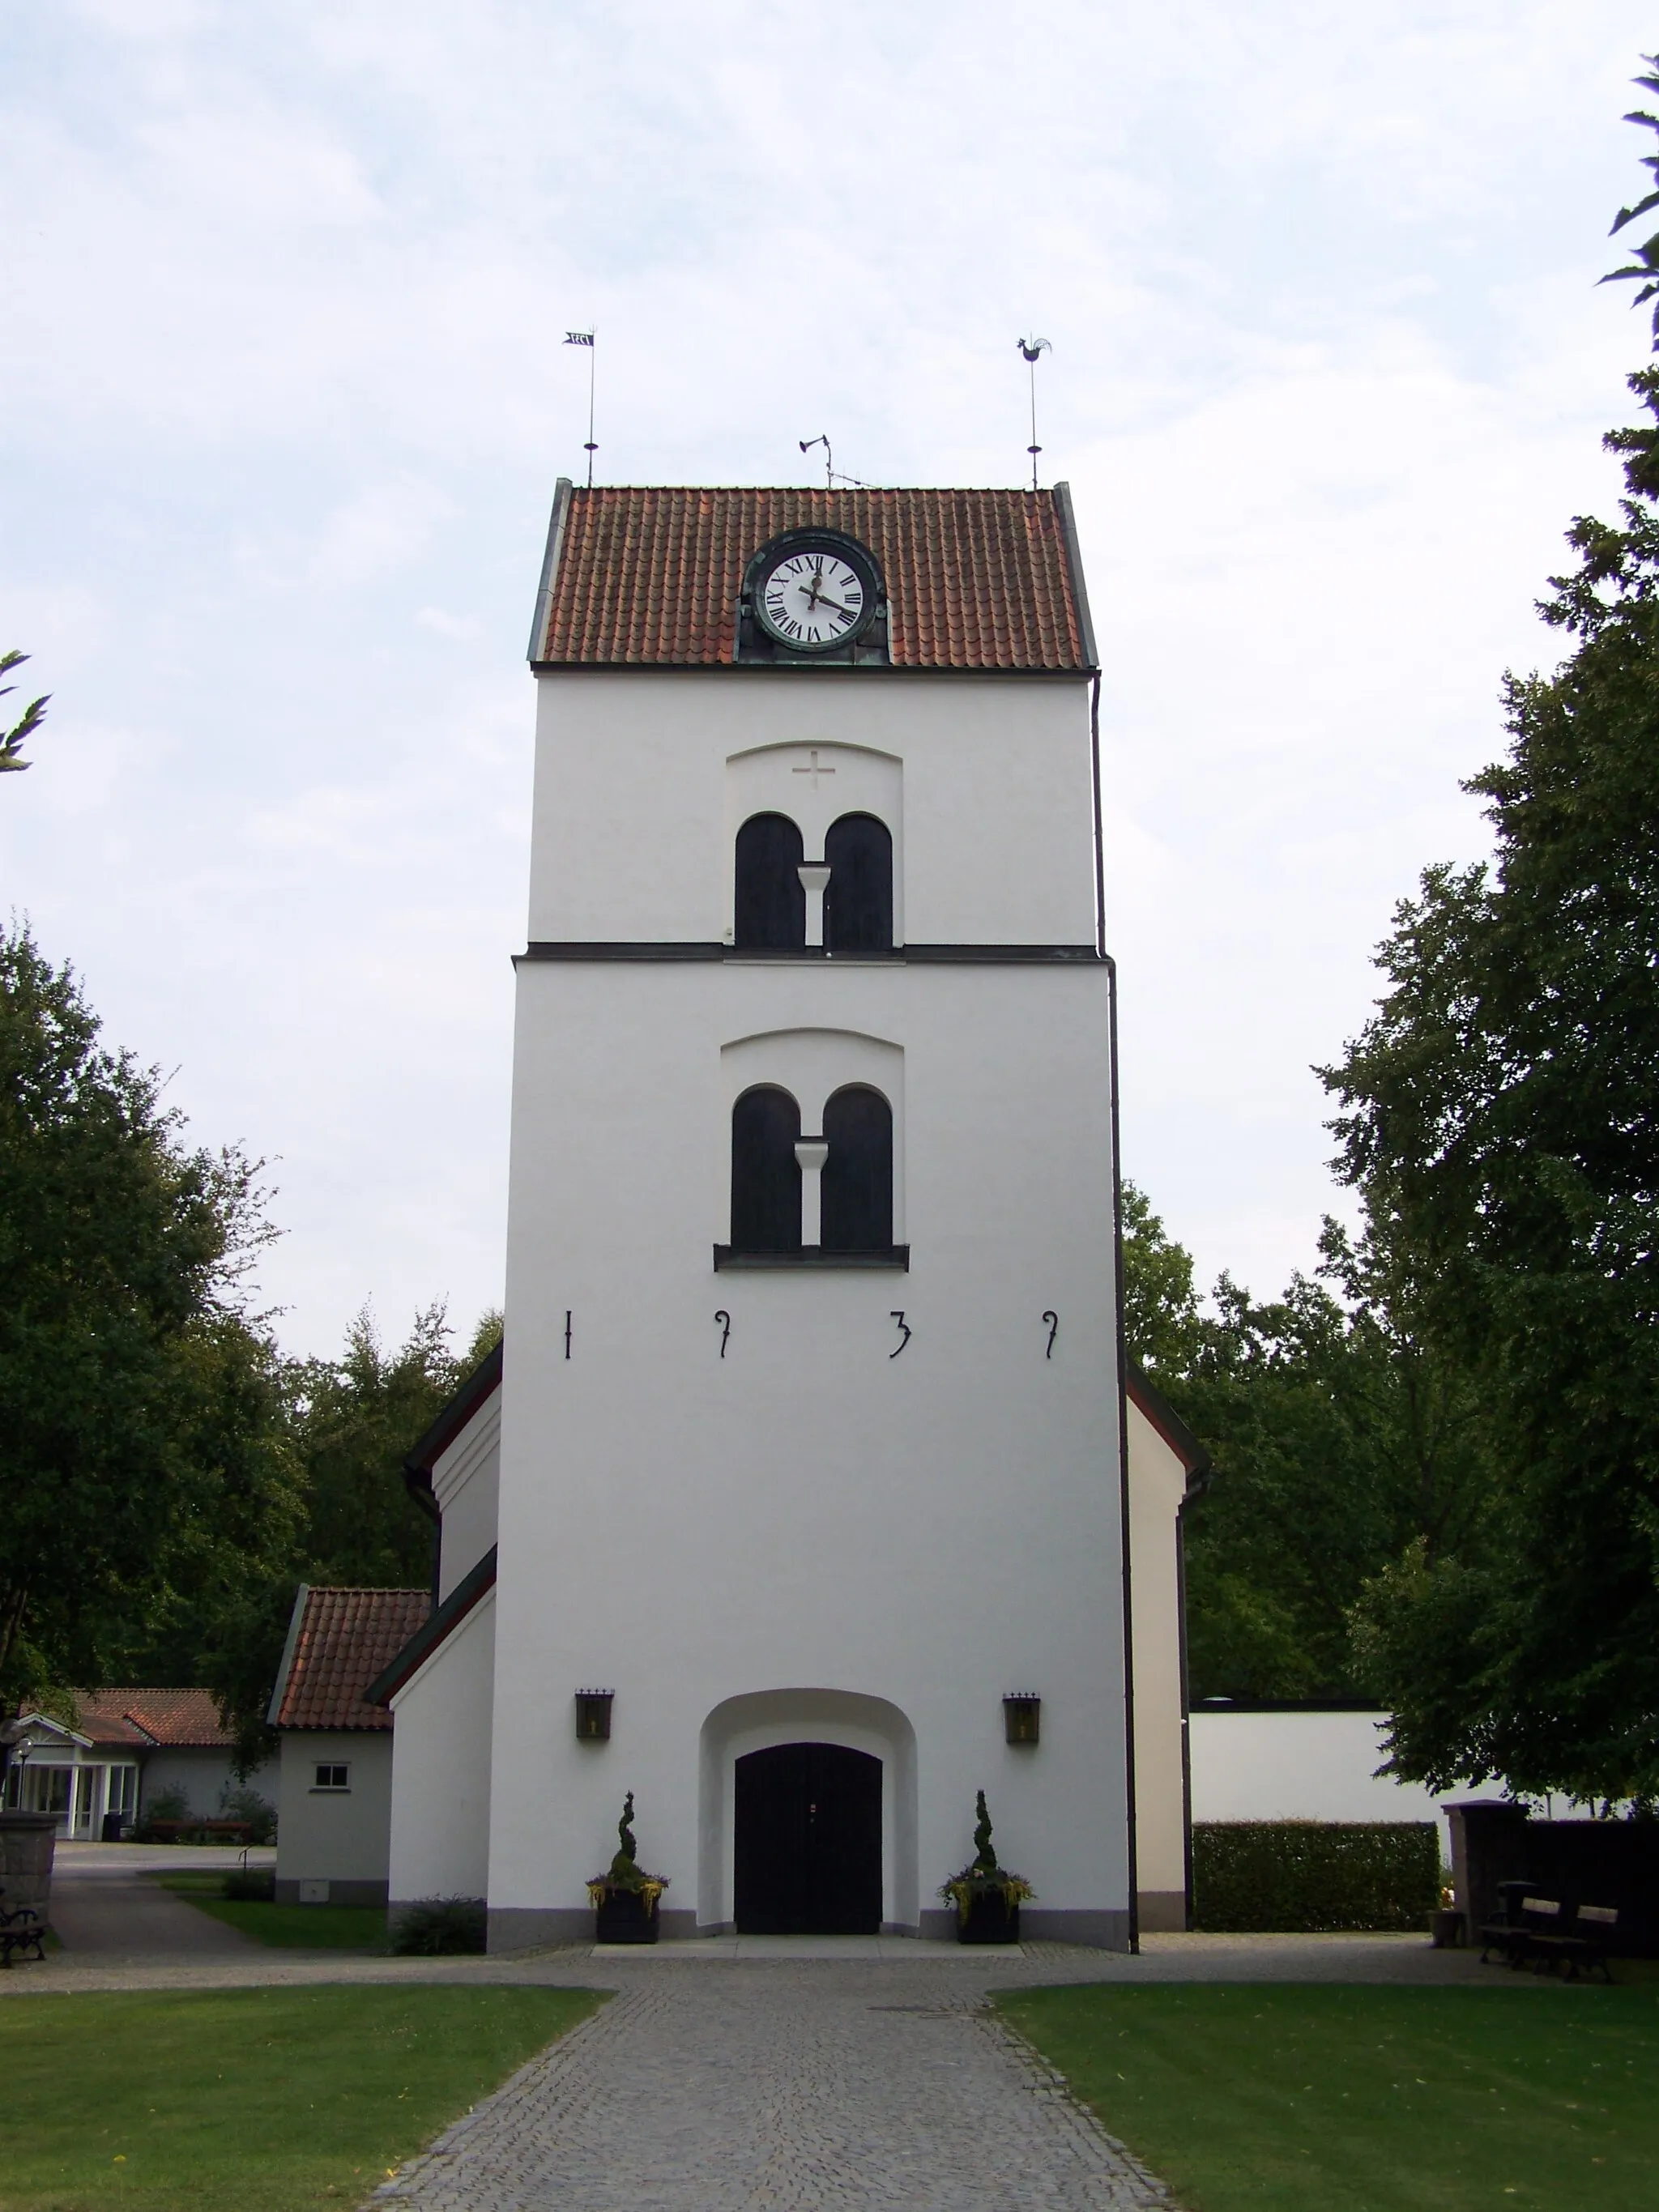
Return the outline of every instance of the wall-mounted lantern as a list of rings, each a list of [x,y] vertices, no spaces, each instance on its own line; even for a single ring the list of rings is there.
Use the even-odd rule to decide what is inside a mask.
[[[1005,1719],[1006,1741],[1009,1745],[1036,1746],[1040,1741],[1041,1697],[1035,1692],[1023,1692],[1006,1694],[1003,1699]]]
[[[586,1689],[575,1692],[575,1735],[578,1741],[588,1742],[609,1741],[611,1731],[611,1709],[614,1692]]]

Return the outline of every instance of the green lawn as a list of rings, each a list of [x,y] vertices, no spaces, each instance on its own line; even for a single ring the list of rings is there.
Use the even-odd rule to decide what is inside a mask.
[[[1387,1988],[1267,1985],[1067,1987],[1003,1995],[998,2008],[1097,2112],[1103,2124],[1170,2185],[1187,2212],[1470,2212],[1475,2208],[1549,2207],[1551,2212],[1650,2212],[1659,2198],[1659,1987],[1519,1984],[1496,1972],[1491,1988]]]
[[[549,1989],[430,1986],[25,1996],[0,2002],[0,2212],[290,2212],[322,2205],[355,2205],[396,2166],[602,2001],[595,1993]]]
[[[385,1951],[387,1944],[386,1908],[378,1906],[290,1905],[257,1901],[226,1900],[221,1894],[223,1879],[221,1873],[189,1871],[158,1877],[161,1886],[181,1896],[204,1912],[265,1944],[277,1947]],[[0,2198],[0,2212],[5,2212],[4,2200]]]

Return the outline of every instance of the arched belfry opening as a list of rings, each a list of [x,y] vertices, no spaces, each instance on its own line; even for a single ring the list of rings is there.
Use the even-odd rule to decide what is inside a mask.
[[[824,860],[830,871],[823,909],[823,943],[830,952],[890,951],[893,943],[893,847],[890,831],[880,819],[863,811],[842,815],[830,828],[825,836]]]
[[[735,845],[734,947],[738,950],[798,950],[805,948],[806,930],[806,896],[799,872],[804,854],[802,834],[795,822],[781,813],[769,811],[751,815],[738,830]]]
[[[893,1244],[893,1115],[888,1099],[870,1085],[849,1085],[836,1091],[824,1104],[823,1133],[828,1151],[821,1173],[821,1243],[826,1251],[878,1251]]]
[[[732,1122],[731,1244],[734,1252],[798,1252],[802,1247],[801,1172],[795,1149],[801,1133],[799,1106],[791,1093],[775,1085],[759,1085],[744,1091],[733,1104]]]

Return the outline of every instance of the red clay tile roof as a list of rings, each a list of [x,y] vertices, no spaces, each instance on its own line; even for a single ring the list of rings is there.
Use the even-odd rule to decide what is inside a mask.
[[[191,1747],[228,1748],[234,1741],[234,1732],[222,1723],[214,1694],[204,1689],[179,1687],[116,1687],[74,1692],[80,1713],[78,1730],[98,1746],[123,1745],[142,1747],[156,1745]]]
[[[387,1729],[393,1724],[391,1711],[366,1703],[362,1692],[400,1651],[432,1610],[428,1591],[395,1589],[313,1588],[308,1590],[274,1719],[278,1727],[340,1729]]]
[[[733,660],[737,602],[749,556],[782,531],[812,524],[836,527],[868,545],[882,570],[889,600],[891,663],[910,668],[1086,671],[1094,651],[1069,536],[1069,500],[1062,487],[1050,491],[933,489],[683,489],[605,487],[568,491],[550,598],[531,656],[533,661],[567,665],[720,665]]]

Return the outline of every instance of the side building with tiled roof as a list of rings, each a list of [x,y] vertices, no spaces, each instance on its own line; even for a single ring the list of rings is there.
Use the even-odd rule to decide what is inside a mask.
[[[140,1686],[72,1691],[75,1722],[25,1709],[0,1730],[9,1749],[0,1802],[6,1808],[53,1812],[65,1841],[118,1840],[142,1830],[149,1818],[207,1820],[225,1818],[248,1790],[274,1812],[280,1807],[280,1767],[270,1760],[242,1778],[234,1769],[234,1735],[222,1721],[213,1693],[199,1687]]]
[[[279,1903],[383,1904],[387,1900],[392,1781],[392,1717],[384,1705],[370,1702],[365,1692],[429,1614],[432,1599],[427,1590],[300,1586],[267,1718],[281,1739],[283,1809],[276,1879]]]
[[[1069,495],[1053,490],[560,487],[529,641],[538,697],[526,945],[518,955],[504,1353],[413,1460],[410,1490],[441,1522],[437,1606],[372,1688],[395,1719],[391,1895],[485,1894],[493,1948],[587,1935],[587,1878],[608,1862],[628,1790],[644,1861],[672,1881],[658,1917],[664,1932],[955,1932],[937,1887],[971,1856],[976,1790],[989,1796],[999,1850],[1036,1886],[1026,1933],[1123,1948],[1138,1930],[1133,1647],[1159,1685],[1157,1769],[1176,1848],[1155,1852],[1158,1918],[1180,1911],[1179,1449],[1135,1413],[1170,1462],[1144,1546],[1131,1537],[1131,1435],[1119,1328],[1114,972],[1103,943],[1097,659]],[[1130,1588],[1137,1553],[1156,1561],[1158,1653],[1136,1644]]]

